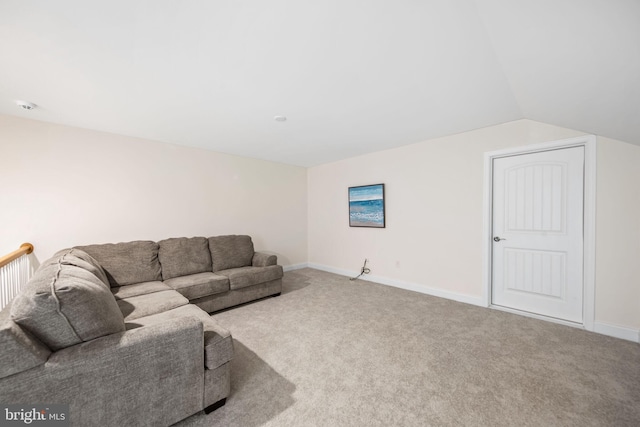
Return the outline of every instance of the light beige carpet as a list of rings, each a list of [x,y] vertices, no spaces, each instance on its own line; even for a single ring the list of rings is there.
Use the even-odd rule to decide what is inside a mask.
[[[235,355],[232,365],[231,394],[224,407],[208,415],[198,414],[182,422],[180,426],[477,426],[640,426],[640,345],[560,325],[460,303],[363,281],[350,281],[344,277],[311,269],[285,273],[283,295],[213,315],[215,319],[231,331],[235,341]]]

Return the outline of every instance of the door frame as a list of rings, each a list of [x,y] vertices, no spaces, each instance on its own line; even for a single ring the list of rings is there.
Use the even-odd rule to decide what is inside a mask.
[[[596,249],[595,245],[596,229],[596,135],[586,135],[585,136],[493,151],[484,153],[483,228],[483,304],[487,307],[554,322],[582,328],[590,331],[594,331],[595,311],[595,259]],[[584,147],[583,232],[583,323],[579,324],[507,308],[492,305],[492,260],[493,182],[493,160],[498,158],[580,146]]]

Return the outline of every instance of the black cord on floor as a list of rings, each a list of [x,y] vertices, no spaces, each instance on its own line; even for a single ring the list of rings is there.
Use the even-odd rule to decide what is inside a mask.
[[[369,260],[365,259],[364,262],[361,272],[358,276],[349,279],[352,281],[356,280],[362,276],[364,274],[368,274],[370,273],[370,269],[366,267],[366,265],[368,261]]]

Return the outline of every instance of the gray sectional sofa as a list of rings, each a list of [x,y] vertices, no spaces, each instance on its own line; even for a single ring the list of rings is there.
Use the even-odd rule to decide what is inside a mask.
[[[224,404],[230,390],[230,361],[234,355],[231,333],[213,320],[208,313],[281,292],[283,271],[275,256],[255,252],[250,236],[218,236],[168,239],[158,242],[144,241],[83,246],[62,250],[43,263],[19,295],[0,312],[0,402],[6,404],[69,403],[72,424],[81,426],[170,425],[201,410],[210,411]]]

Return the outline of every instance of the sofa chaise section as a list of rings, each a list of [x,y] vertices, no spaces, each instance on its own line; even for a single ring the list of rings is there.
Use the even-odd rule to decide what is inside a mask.
[[[177,320],[105,336],[53,352],[44,363],[28,370],[0,379],[0,392],[4,404],[23,404],[31,402],[69,403],[72,424],[80,426],[122,426],[126,425],[149,426],[170,425],[203,409],[205,392],[204,355],[202,344],[203,328],[201,322],[194,318],[186,317]]]
[[[204,406],[206,410],[216,405],[223,405],[230,391],[230,362],[233,357],[233,340],[230,332],[221,326],[202,310],[194,305],[188,304],[171,310],[141,318],[131,319],[124,318],[127,330],[134,330],[141,327],[146,327],[186,317],[194,318],[200,321],[203,326],[205,377],[205,387]]]

